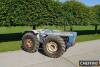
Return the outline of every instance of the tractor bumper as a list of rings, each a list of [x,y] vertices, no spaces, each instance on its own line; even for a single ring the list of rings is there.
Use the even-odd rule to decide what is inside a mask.
[[[77,36],[77,32],[70,32],[72,33],[69,33],[73,35],[68,37],[67,48],[74,46],[76,43],[75,41]]]

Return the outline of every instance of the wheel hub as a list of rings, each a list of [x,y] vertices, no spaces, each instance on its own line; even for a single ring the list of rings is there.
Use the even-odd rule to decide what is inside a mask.
[[[32,40],[30,39],[26,39],[25,42],[25,47],[30,48],[32,47]]]
[[[50,43],[47,43],[46,47],[48,52],[52,53],[57,51],[58,49],[57,43],[53,42],[48,42]]]

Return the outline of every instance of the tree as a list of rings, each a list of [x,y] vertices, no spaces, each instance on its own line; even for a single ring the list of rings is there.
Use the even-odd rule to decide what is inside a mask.
[[[95,12],[97,17],[96,20],[97,20],[97,24],[100,24],[100,5],[96,5],[93,7],[92,8]]]
[[[94,10],[94,8],[89,7],[75,0],[68,1],[64,3],[58,2],[60,1],[50,0],[1,0],[0,3],[0,25],[10,26],[13,25],[13,26],[18,25],[32,25],[33,22],[35,22],[35,23],[40,25],[41,24],[53,24],[57,23],[64,24],[65,21],[67,25],[68,24],[75,24],[80,25],[78,24],[85,25],[90,24],[94,22],[96,22],[96,16],[97,14],[98,16],[98,21],[99,19],[99,12],[98,12],[94,11],[97,9]],[[99,9],[97,10],[99,11]],[[96,14],[94,13],[96,12]]]
[[[6,26],[15,25],[32,25],[33,22],[38,22],[40,24],[46,24],[48,22],[52,22],[52,24],[55,20],[55,22],[59,20],[57,20],[58,16],[60,16],[61,12],[60,6],[61,6],[60,2],[52,0],[2,0],[0,3],[1,7],[0,5],[0,16],[1,20],[0,21],[0,25],[8,25]]]
[[[69,2],[65,2],[63,6],[64,12],[66,18],[66,22],[67,20],[68,24],[73,25],[73,24],[78,25],[87,25],[95,22],[96,21],[95,18],[96,18],[95,11],[94,13],[90,7],[88,7],[82,3],[75,1],[67,1]]]

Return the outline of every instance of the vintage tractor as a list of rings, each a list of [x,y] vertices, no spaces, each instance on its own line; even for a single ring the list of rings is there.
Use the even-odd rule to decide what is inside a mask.
[[[75,41],[77,34],[76,32],[62,32],[58,30],[51,30],[47,29],[44,29],[40,30],[36,30],[26,31],[23,33],[22,42],[22,46],[21,46],[23,50],[27,52],[32,53],[36,52],[39,48],[40,44],[42,45],[42,48],[45,55],[52,58],[57,58],[63,55],[64,52],[70,47],[74,45],[75,45]]]

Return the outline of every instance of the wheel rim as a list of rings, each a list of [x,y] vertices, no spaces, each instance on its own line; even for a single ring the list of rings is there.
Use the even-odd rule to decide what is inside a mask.
[[[53,42],[50,42],[46,44],[46,48],[49,53],[53,53],[57,51],[58,49],[57,43]]]
[[[32,40],[30,39],[26,39],[25,42],[25,47],[27,48],[31,48],[32,46]]]

